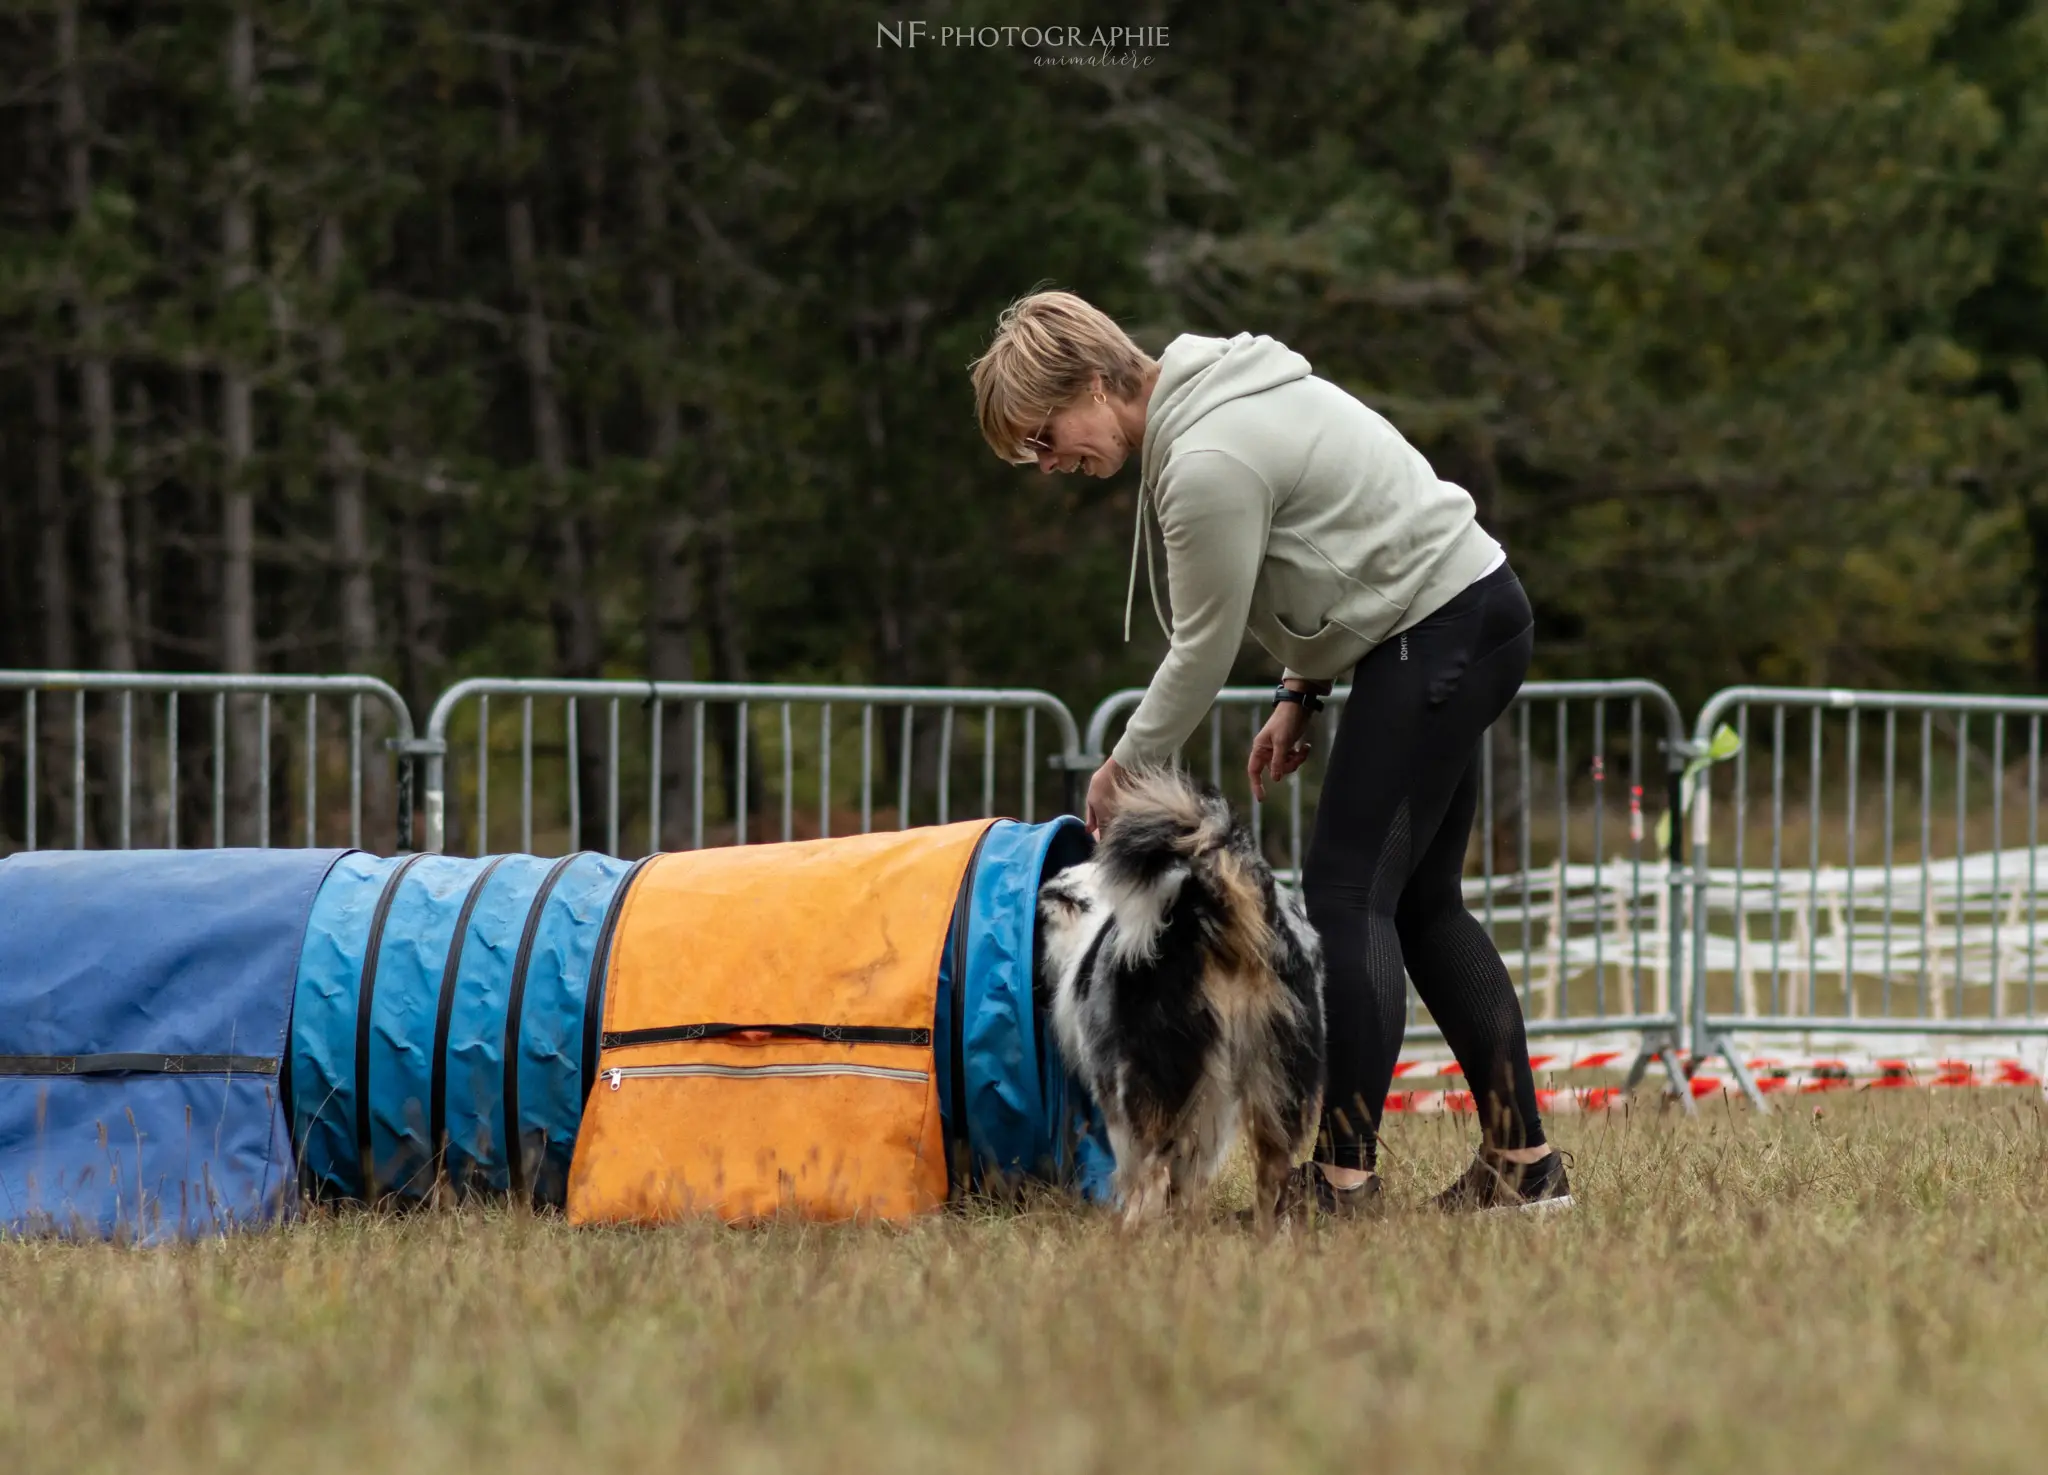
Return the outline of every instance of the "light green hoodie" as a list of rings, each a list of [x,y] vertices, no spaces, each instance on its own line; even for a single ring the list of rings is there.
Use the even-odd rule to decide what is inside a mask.
[[[1125,629],[1127,640],[1139,558],[1143,556],[1156,615],[1172,644],[1112,755],[1127,767],[1168,761],[1199,726],[1229,675],[1246,628],[1291,676],[1335,681],[1377,645],[1435,613],[1483,573],[1501,548],[1478,524],[1470,494],[1437,478],[1425,459],[1383,418],[1335,385],[1314,376],[1306,359],[1269,337],[1241,334],[1229,339],[1181,335],[1166,348],[1147,412]],[[1152,568],[1154,523],[1165,554],[1171,621],[1160,610]]]

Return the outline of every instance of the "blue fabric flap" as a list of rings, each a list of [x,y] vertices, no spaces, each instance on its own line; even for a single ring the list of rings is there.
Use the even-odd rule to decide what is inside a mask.
[[[192,1056],[234,1056],[281,1063],[286,1051],[293,986],[307,915],[338,850],[37,852],[0,860],[0,1058],[0,1107],[0,1222],[17,1231],[49,1230],[156,1241],[265,1222],[289,1213],[297,1198],[276,1068],[179,1074],[174,1063]],[[172,1070],[86,1075],[31,1075],[25,1056],[162,1055]]]
[[[1034,995],[1034,947],[1037,889],[1048,875],[1087,856],[1090,844],[1080,820],[1067,816],[1042,825],[1003,821],[990,828],[978,859],[966,918],[954,916],[940,973],[935,1014],[940,1099],[949,1134],[952,1072],[951,981],[955,929],[967,924],[964,1042],[968,1130],[976,1174],[984,1181],[1032,1178],[1074,1186],[1093,1199],[1105,1198],[1112,1161],[1093,1105],[1064,1067],[1048,1023],[1038,1018]]]

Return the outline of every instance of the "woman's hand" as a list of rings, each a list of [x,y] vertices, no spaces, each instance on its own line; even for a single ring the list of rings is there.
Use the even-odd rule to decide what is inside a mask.
[[[1091,835],[1099,839],[1102,828],[1108,824],[1120,802],[1122,789],[1128,773],[1114,758],[1108,758],[1090,779],[1084,808],[1086,828]]]
[[[1269,776],[1276,783],[1298,770],[1307,760],[1312,746],[1309,738],[1310,716],[1300,703],[1286,702],[1277,706],[1254,740],[1247,766],[1253,794],[1262,803],[1266,798],[1265,779]]]

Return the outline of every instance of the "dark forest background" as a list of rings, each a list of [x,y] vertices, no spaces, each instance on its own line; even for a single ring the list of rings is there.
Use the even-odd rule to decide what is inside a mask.
[[[1650,675],[1690,703],[1733,680],[2001,690],[2048,689],[2048,9],[2006,0],[1465,0],[1461,3],[1151,3],[1051,19],[1168,26],[1169,41],[1124,66],[1056,65],[1071,49],[898,47],[877,31],[898,10],[833,3],[3,0],[0,61],[0,666],[379,673],[423,710],[449,680],[479,673],[1042,684],[1079,708],[1150,671],[1157,631],[1119,643],[1131,488],[1006,469],[978,441],[966,371],[1008,299],[1044,283],[1089,295],[1155,350],[1178,331],[1273,333],[1390,417],[1481,504],[1539,607],[1538,677]],[[1020,21],[1007,6],[932,3],[915,13],[937,26]]]

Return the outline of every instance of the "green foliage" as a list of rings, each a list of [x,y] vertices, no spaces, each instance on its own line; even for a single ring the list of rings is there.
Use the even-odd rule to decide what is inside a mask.
[[[1051,282],[1098,300],[1155,350],[1178,331],[1273,333],[1378,408],[1478,499],[1537,601],[1539,675],[1655,675],[1689,701],[1730,680],[2018,688],[2048,679],[2048,192],[2048,19],[2011,0],[1674,0],[1154,5],[1172,40],[1140,68],[1040,67],[1024,49],[887,45],[871,6],[767,0],[745,7],[252,0],[257,86],[238,110],[223,71],[233,3],[79,7],[91,206],[70,206],[55,0],[7,0],[0,40],[13,86],[0,117],[0,313],[17,348],[0,361],[7,664],[37,664],[49,618],[94,630],[79,354],[109,354],[144,663],[213,665],[223,368],[256,379],[260,616],[272,664],[312,669],[342,662],[332,433],[345,430],[363,459],[381,664],[416,687],[466,671],[568,669],[567,629],[587,614],[612,672],[644,673],[655,594],[676,580],[699,674],[1042,684],[1077,702],[1148,674],[1158,636],[1118,641],[1129,487],[1042,479],[995,463],[975,433],[965,371],[1008,299]],[[62,371],[71,608],[41,605],[29,375],[54,360]],[[227,271],[220,218],[234,190],[251,200],[256,230],[248,280]],[[515,273],[508,235],[515,200],[533,221],[532,281]],[[1015,23],[995,5],[940,5],[931,24]],[[566,448],[559,476],[538,465],[546,397]],[[673,401],[680,443],[659,445],[657,406]],[[548,374],[536,381],[528,333],[545,326]],[[673,558],[648,555],[678,525]]]

